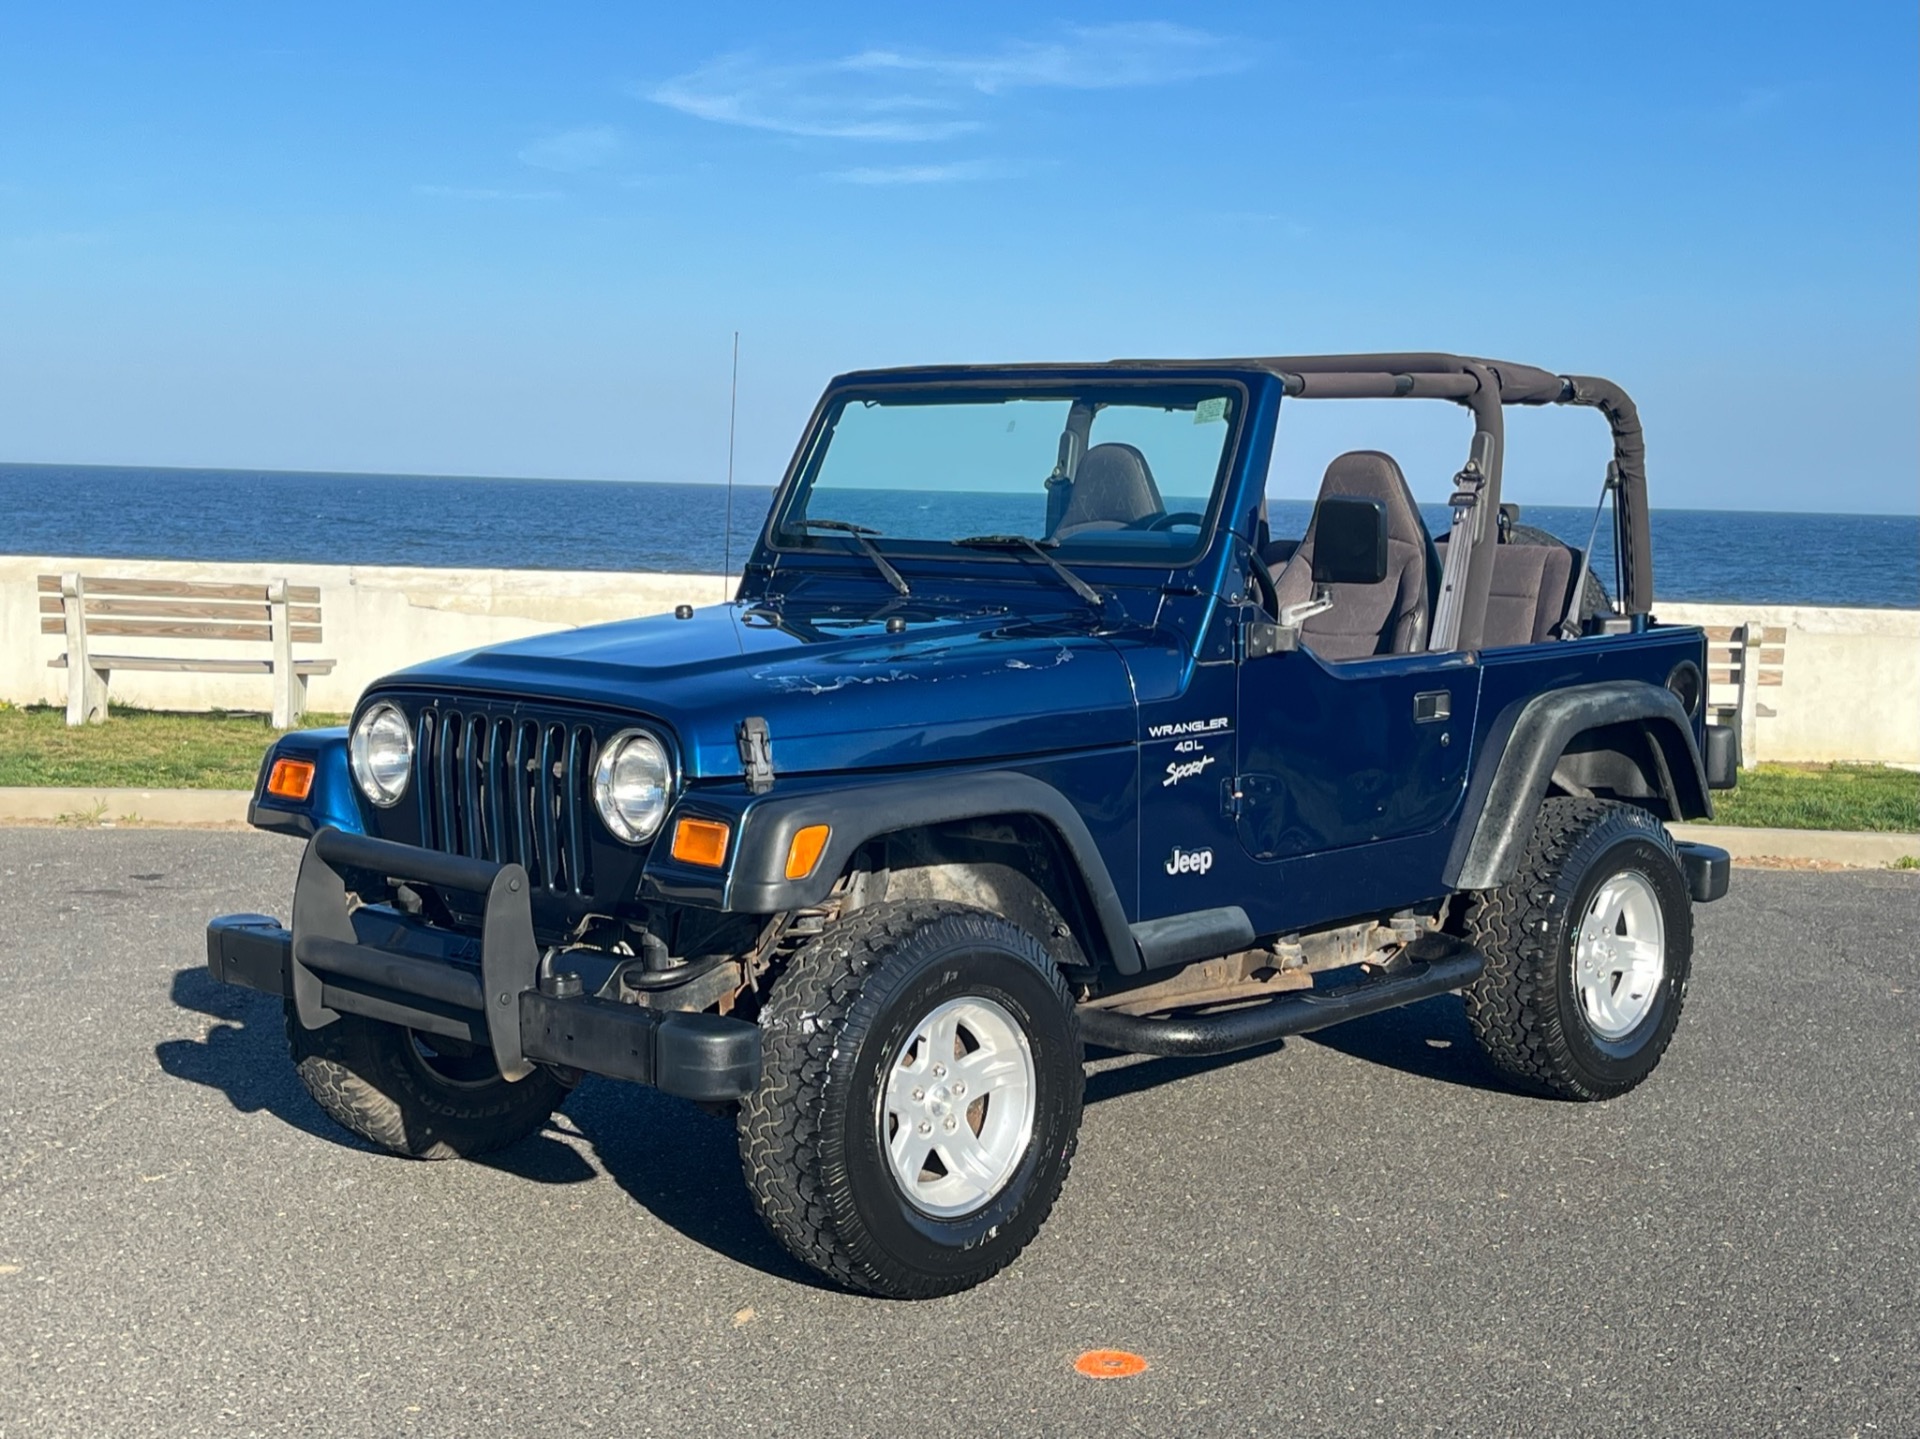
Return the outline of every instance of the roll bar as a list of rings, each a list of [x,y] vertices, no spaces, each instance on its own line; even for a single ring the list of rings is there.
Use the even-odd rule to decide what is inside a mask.
[[[1493,553],[1486,545],[1489,521],[1499,511],[1504,447],[1503,405],[1573,404],[1598,409],[1610,426],[1616,474],[1615,547],[1620,561],[1622,610],[1629,615],[1650,614],[1654,592],[1646,485],[1644,437],[1634,403],[1620,386],[1593,376],[1563,375],[1507,362],[1437,354],[1382,354],[1269,358],[1251,362],[1278,375],[1289,398],[1440,398],[1459,402],[1473,410],[1477,429],[1453,496],[1454,528],[1435,617],[1433,648],[1475,648],[1479,646],[1492,571]]]

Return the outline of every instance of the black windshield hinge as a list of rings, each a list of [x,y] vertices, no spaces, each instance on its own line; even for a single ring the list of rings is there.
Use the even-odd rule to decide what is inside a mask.
[[[748,793],[756,795],[764,793],[772,787],[774,780],[770,735],[766,720],[761,717],[748,717],[737,725],[736,738]]]

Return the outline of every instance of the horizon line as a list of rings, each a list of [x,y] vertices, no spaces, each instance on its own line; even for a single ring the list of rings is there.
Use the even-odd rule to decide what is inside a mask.
[[[724,476],[714,479],[655,480],[582,476],[485,474],[435,471],[290,469],[268,466],[228,465],[134,465],[103,462],[32,461],[0,460],[0,470],[18,469],[110,470],[127,472],[370,479],[406,479],[520,483],[664,485],[724,488],[730,483]],[[1829,509],[1743,509],[1724,506],[1666,506],[1649,505],[1650,512],[1776,515],[1811,515],[1904,520],[1920,518],[1920,506],[1912,511]],[[1576,503],[1514,502],[1539,508],[1591,508],[1584,499]],[[776,490],[779,485],[733,480],[734,488]],[[1310,503],[1309,497],[1269,496],[1284,502]],[[983,494],[1017,494],[1021,491],[968,491]],[[1415,501],[1444,509],[1443,501]]]

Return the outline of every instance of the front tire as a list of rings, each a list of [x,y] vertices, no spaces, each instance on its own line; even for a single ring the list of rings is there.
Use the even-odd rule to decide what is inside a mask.
[[[1643,1081],[1656,1067],[1671,1039],[1684,1004],[1692,955],[1692,903],[1670,836],[1654,815],[1617,802],[1555,798],[1543,801],[1530,840],[1509,883],[1473,895],[1466,914],[1467,935],[1486,957],[1486,970],[1465,992],[1468,1019],[1481,1048],[1496,1068],[1525,1087],[1574,1100],[1600,1100],[1623,1094]]]
[[[416,1033],[400,1026],[346,1013],[317,1031],[304,1027],[288,1003],[286,1021],[289,1044],[299,1077],[311,1096],[333,1120],[368,1142],[405,1157],[434,1160],[481,1155],[504,1147],[542,1128],[569,1092],[559,1081],[540,1068],[516,1083],[504,1080],[486,1047]]]
[[[743,1170],[758,1211],[776,1238],[802,1261],[841,1285],[890,1298],[929,1298],[976,1286],[1008,1265],[1034,1237],[1060,1193],[1075,1146],[1082,1105],[1082,1051],[1070,995],[1039,941],[986,911],[944,902],[913,900],[878,904],[855,912],[800,951],[774,988],[762,1016],[763,1064],[760,1086],[741,1103],[739,1133]]]

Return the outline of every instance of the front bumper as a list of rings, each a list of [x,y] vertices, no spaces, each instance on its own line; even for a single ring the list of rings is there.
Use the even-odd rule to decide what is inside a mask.
[[[694,1100],[717,1101],[741,1098],[758,1084],[761,1050],[757,1025],[710,1013],[665,1012],[567,992],[550,976],[543,987],[540,949],[532,927],[526,873],[516,864],[500,865],[322,828],[307,847],[296,885],[291,929],[261,915],[223,915],[207,925],[208,967],[213,979],[284,997],[307,1029],[321,1029],[346,1012],[489,1046],[503,1076],[516,1081],[541,1062],[638,1082]],[[350,893],[367,900],[391,897],[398,885],[460,891],[485,898],[480,938],[429,925],[378,903],[349,904]]]

